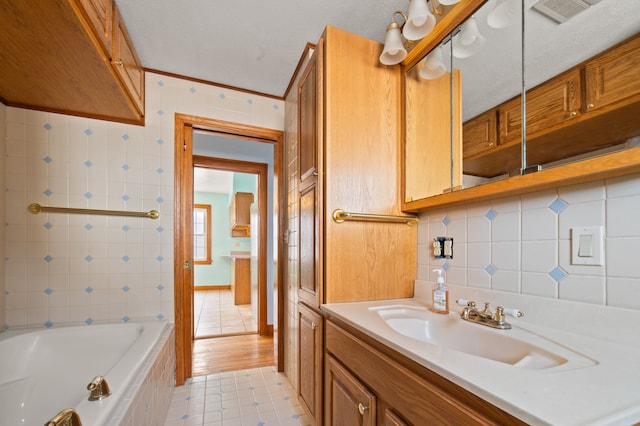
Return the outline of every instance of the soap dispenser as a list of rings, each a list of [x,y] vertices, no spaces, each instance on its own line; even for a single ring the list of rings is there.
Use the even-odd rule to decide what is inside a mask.
[[[439,268],[432,271],[438,273],[437,283],[437,287],[433,291],[433,312],[443,314],[449,314],[449,308],[448,291],[445,286],[444,279],[442,275],[443,270]]]

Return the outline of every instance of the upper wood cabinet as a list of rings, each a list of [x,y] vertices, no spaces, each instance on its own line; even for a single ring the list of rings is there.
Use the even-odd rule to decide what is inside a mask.
[[[623,142],[627,139],[640,135],[639,119],[640,113],[640,79],[637,71],[640,67],[640,34],[535,87],[526,93],[526,105],[527,161],[529,165],[546,164],[580,155]],[[464,174],[491,178],[521,168],[522,110],[520,96],[466,122],[463,126],[464,162]],[[490,139],[494,124],[498,129],[497,143],[492,145]],[[495,124],[490,119],[496,109],[499,117]]]
[[[637,102],[640,97],[640,35],[596,57],[585,65],[585,78],[586,84],[584,108],[586,112],[594,112],[613,107],[617,104]]]
[[[301,189],[316,181],[317,169],[317,151],[318,139],[321,135],[318,121],[320,117],[318,113],[322,109],[321,98],[321,94],[317,91],[320,74],[318,67],[318,59],[319,54],[313,54],[302,74],[298,89],[298,125],[299,137],[298,150],[299,177]]]
[[[417,245],[416,228],[397,223],[350,222],[338,223],[333,220],[333,213],[337,208],[349,212],[389,215],[401,215],[399,185],[401,117],[401,71],[399,67],[380,67],[378,59],[383,45],[332,27],[327,27],[298,86],[299,106],[295,112],[306,119],[299,118],[298,123],[309,123],[309,128],[316,131],[312,134],[300,128],[298,137],[301,175],[313,176],[313,153],[304,153],[315,145],[315,169],[317,174],[308,185],[299,185],[299,232],[300,278],[298,294],[302,300],[316,307],[324,303],[409,297],[413,291]],[[315,80],[315,92],[309,89]],[[312,78],[314,66],[317,78]]]
[[[3,1],[0,6],[0,97],[7,105],[142,125],[144,113],[144,74],[113,0],[71,0],[49,1],[22,0],[18,1]]]
[[[254,194],[245,192],[236,192],[233,197],[230,211],[231,233],[231,237],[251,237],[251,205],[254,200]]]

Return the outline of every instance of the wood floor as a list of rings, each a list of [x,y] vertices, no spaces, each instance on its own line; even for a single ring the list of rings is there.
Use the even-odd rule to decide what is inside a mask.
[[[193,354],[192,373],[194,377],[230,371],[275,365],[275,353],[274,340],[272,336],[260,336],[256,334],[220,337],[193,340]]]

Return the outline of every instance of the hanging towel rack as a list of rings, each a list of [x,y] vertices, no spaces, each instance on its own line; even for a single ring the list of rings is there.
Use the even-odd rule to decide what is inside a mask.
[[[160,215],[157,210],[151,210],[148,212],[135,212],[111,210],[88,209],[76,208],[56,207],[42,206],[36,202],[28,205],[28,211],[33,214],[37,214],[42,212],[63,213],[89,214],[96,215],[124,216],[129,217],[141,217],[145,218],[158,219]]]
[[[417,226],[419,219],[414,216],[385,215],[347,212],[341,209],[337,209],[332,212],[333,220],[337,223],[341,223],[347,220],[368,221],[398,223],[405,223],[410,226]]]

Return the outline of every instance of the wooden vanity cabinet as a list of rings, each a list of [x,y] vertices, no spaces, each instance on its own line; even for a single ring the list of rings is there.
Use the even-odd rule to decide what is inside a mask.
[[[250,219],[251,215],[251,205],[254,200],[254,194],[245,192],[236,192],[233,197],[230,211],[231,233],[232,237],[251,237],[251,223]]]
[[[325,417],[327,426],[350,425],[376,426],[376,396],[370,391],[356,378],[351,374],[337,361],[330,355],[326,356],[326,371],[325,386],[326,392]]]
[[[342,424],[340,414],[332,405],[341,407],[352,415],[359,404],[369,404],[369,410],[365,409],[360,421],[347,424],[363,424],[365,416],[376,416],[370,424],[391,425],[442,425],[463,424],[486,425],[524,425],[525,423],[451,382],[349,326],[327,319],[325,325],[325,354],[327,369],[325,384],[325,424]],[[336,391],[336,387],[341,388],[342,392]]]
[[[309,415],[313,418],[316,425],[322,425],[323,381],[323,317],[317,312],[300,303],[298,310],[298,342],[299,346],[298,359],[299,370],[297,387],[299,400]]]
[[[0,16],[0,97],[7,105],[142,125],[144,113],[144,72],[113,0],[68,0],[46,1],[21,0],[4,3]]]

